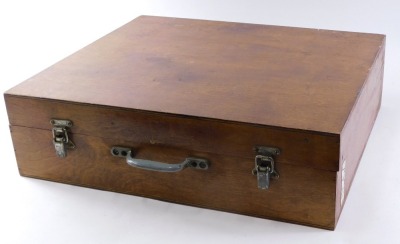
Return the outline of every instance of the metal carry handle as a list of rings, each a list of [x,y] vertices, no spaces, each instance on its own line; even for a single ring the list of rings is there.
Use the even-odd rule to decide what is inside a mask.
[[[163,172],[177,172],[182,170],[188,167],[197,169],[206,170],[208,169],[209,165],[208,161],[204,159],[194,158],[190,157],[185,159],[183,162],[175,164],[171,164],[154,161],[142,159],[138,159],[133,157],[133,151],[131,148],[117,147],[111,147],[111,154],[114,156],[122,157],[126,158],[126,163],[131,166],[137,168],[154,171]]]

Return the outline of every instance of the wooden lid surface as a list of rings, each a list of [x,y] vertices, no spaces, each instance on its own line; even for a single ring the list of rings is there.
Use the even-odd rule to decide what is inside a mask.
[[[382,35],[234,23],[170,18],[141,16],[8,91],[6,95],[28,96],[159,112],[217,119],[337,134],[341,132],[372,65],[385,39]]]

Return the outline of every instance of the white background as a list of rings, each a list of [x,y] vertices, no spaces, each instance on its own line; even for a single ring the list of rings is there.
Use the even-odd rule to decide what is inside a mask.
[[[400,70],[400,6],[398,1],[336,0],[295,1],[291,0],[269,1],[213,1],[209,0],[195,1],[61,1],[16,1],[0,1],[0,90],[3,92],[141,14],[279,25],[378,33],[387,34],[387,40],[383,103],[337,228],[335,232],[273,221],[167,203],[131,196],[36,180],[19,176],[8,129],[8,121],[3,101],[0,102],[0,143],[1,147],[0,162],[0,243],[220,243],[400,243],[400,168],[399,155],[400,139],[399,86]]]

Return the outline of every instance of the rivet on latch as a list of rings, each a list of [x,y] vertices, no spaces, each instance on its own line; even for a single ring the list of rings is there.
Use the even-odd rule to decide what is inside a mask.
[[[275,164],[274,157],[272,156],[276,156],[280,154],[280,150],[278,148],[264,147],[256,147],[255,150],[256,154],[255,159],[255,167],[252,172],[252,174],[257,176],[258,188],[263,189],[268,189],[270,184],[270,180],[271,178],[275,179],[279,179],[279,175],[275,168]]]
[[[51,119],[50,122],[53,126],[52,131],[53,138],[53,142],[57,156],[62,158],[67,156],[67,148],[70,149],[75,148],[75,144],[69,139],[68,134],[68,128],[72,127],[72,122],[68,120],[63,120]]]

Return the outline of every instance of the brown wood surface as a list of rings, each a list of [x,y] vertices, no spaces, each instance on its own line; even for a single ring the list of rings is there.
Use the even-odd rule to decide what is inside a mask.
[[[259,126],[255,125],[222,121],[152,113],[108,107],[60,102],[50,100],[21,97],[6,95],[6,104],[9,115],[10,125],[29,127],[51,130],[50,120],[54,118],[71,120],[74,124],[70,131],[74,134],[81,134],[112,139],[129,140],[144,145],[165,145],[203,152],[254,159],[253,146],[272,146],[280,148],[283,153],[277,158],[278,162],[333,171],[338,171],[339,151],[339,135],[309,133],[305,131],[281,129],[275,127]]]
[[[73,140],[78,147],[74,150],[70,150],[67,158],[56,158],[52,142],[51,132],[47,130],[27,128],[18,126],[12,126],[11,130],[19,168],[21,175],[106,190],[138,195],[166,201],[209,208],[259,217],[268,218],[314,226],[333,230],[335,223],[335,204],[336,172],[316,170],[314,169],[283,164],[278,164],[281,179],[271,182],[271,188],[267,191],[262,191],[257,188],[256,178],[251,172],[254,166],[253,160],[245,158],[224,156],[161,145],[149,145],[143,146],[134,142],[81,135],[73,135]],[[120,145],[137,148],[137,157],[169,163],[181,162],[185,157],[194,156],[209,159],[211,166],[207,171],[195,170],[189,168],[177,173],[162,173],[137,169],[127,165],[124,159],[112,156],[109,149],[116,145]]]
[[[345,197],[349,190],[379,108],[382,88],[385,37],[381,35],[256,25],[142,16],[8,91],[5,98],[20,175],[148,197],[162,200],[331,229],[335,227],[343,206],[340,200],[343,162],[346,160]],[[111,157],[110,148],[117,145],[135,148],[141,158],[172,163],[179,162],[189,156],[205,157],[212,162],[209,171],[185,170],[179,173],[166,174],[136,169],[127,165],[122,158]],[[274,180],[269,191],[258,190],[255,177],[251,173],[254,163],[253,146],[276,146],[283,152],[276,158],[280,179]],[[56,158],[52,142],[50,119],[72,119],[71,136],[77,147],[64,159]]]
[[[95,104],[224,120],[340,134],[360,90],[369,73],[369,69],[381,47],[384,37],[380,35],[308,29],[245,24],[169,18],[142,16],[33,77],[7,92],[9,94],[45,98],[91,104]]]
[[[380,52],[371,68],[369,76],[365,83],[361,92],[360,92],[357,100],[342,132],[340,136],[340,169],[338,173],[336,209],[336,220],[337,222],[354,178],[370,134],[379,111],[381,103],[382,90],[383,82],[385,49],[383,44],[383,47]],[[342,189],[342,176],[344,175],[344,189]],[[343,164],[345,160],[345,165],[344,174],[342,174]],[[344,198],[342,203],[341,201],[341,196],[343,190]]]

